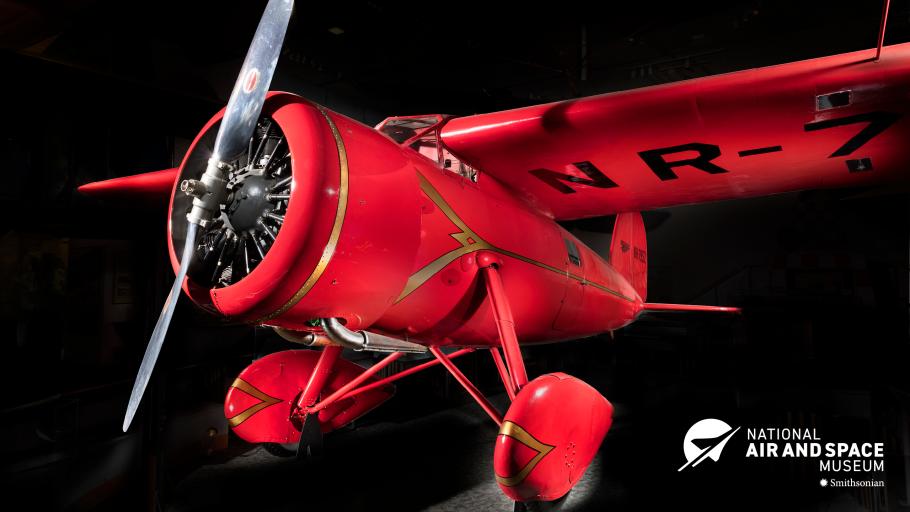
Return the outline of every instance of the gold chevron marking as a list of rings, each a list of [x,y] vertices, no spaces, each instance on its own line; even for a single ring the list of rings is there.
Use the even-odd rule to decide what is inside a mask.
[[[504,477],[496,474],[496,480],[502,485],[509,487],[517,485],[523,481],[543,458],[555,448],[555,446],[546,444],[538,440],[520,426],[510,421],[504,421],[498,434],[512,438],[537,452],[537,453],[516,475]]]
[[[274,312],[254,322],[260,324],[284,314],[301,300],[313,287],[324,272],[330,261],[336,249],[345,216],[349,190],[349,169],[345,145],[338,129],[334,122],[323,107],[317,106],[320,112],[326,120],[330,128],[336,143],[339,161],[340,172],[338,202],[333,226],[329,239],[315,268],[298,291],[282,306]]]
[[[230,426],[235,428],[260,411],[268,407],[282,402],[282,400],[271,396],[261,391],[239,377],[234,380],[231,386],[261,401],[230,418],[227,418]]]
[[[460,231],[449,235],[462,246],[440,256],[419,270],[409,278],[404,289],[396,301],[400,302],[429,279],[449,264],[464,255],[484,249],[492,249],[492,246],[468,227],[423,175],[418,173],[421,189]]]
[[[444,254],[420,269],[409,278],[404,289],[396,301],[396,305],[403,300],[441,270],[461,256],[482,250],[488,250],[531,264],[549,271],[564,275],[583,284],[591,286],[625,300],[632,302],[634,299],[604,285],[590,281],[581,276],[576,275],[561,269],[505,249],[500,248],[488,242],[471,230],[426,178],[418,172],[421,189],[460,231],[449,235],[454,239],[459,242],[462,246]]]

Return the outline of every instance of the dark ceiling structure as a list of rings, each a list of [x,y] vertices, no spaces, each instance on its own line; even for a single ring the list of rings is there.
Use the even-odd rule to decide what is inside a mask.
[[[275,84],[373,124],[387,115],[432,112],[468,114],[631,88],[874,47],[881,13],[879,2],[845,2],[750,0],[655,3],[651,2],[565,2],[544,8],[521,2],[484,2],[473,0],[443,6],[413,1],[348,1],[299,4],[291,25]],[[137,83],[218,104],[224,102],[262,8],[261,2],[174,1],[120,2],[108,0],[32,1],[0,1],[0,45],[19,54],[91,71],[128,84]],[[892,4],[886,43],[906,41],[910,25],[910,1],[897,1]]]

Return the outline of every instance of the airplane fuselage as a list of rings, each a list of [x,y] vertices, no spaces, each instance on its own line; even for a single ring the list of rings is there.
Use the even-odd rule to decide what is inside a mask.
[[[436,162],[366,126],[292,95],[280,93],[271,95],[263,111],[279,124],[289,146],[293,172],[291,195],[278,236],[260,264],[240,280],[222,288],[194,281],[193,271],[185,289],[203,307],[236,320],[308,331],[317,318],[341,318],[349,329],[371,329],[429,344],[492,345],[499,343],[477,263],[479,256],[496,258],[512,306],[518,337],[524,344],[573,339],[616,329],[634,320],[644,302],[634,288],[599,255],[490,176],[481,175],[477,182],[445,169]],[[187,154],[181,173],[198,166],[205,157],[217,115],[201,133]],[[172,218],[170,242],[172,257],[183,242]]]

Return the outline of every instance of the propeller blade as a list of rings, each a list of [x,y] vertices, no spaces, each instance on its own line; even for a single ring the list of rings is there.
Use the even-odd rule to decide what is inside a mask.
[[[123,431],[126,432],[134,417],[155,365],[176,306],[195,246],[195,239],[198,226],[192,223],[188,223],[188,230],[180,266],[177,275],[152,334],[137,375],[131,394],[123,425]]]
[[[264,12],[227,105],[224,117],[215,142],[214,156],[226,162],[236,157],[246,149],[262,108],[266,94],[274,73],[293,7],[293,0],[270,0]]]
[[[205,225],[220,213],[221,203],[225,194],[226,181],[219,166],[236,158],[247,148],[262,109],[266,94],[275,70],[293,7],[293,0],[270,0],[260,21],[228,103],[217,135],[213,154],[201,182],[197,182],[183,190],[199,190],[194,195],[193,209],[188,216],[188,230],[180,267],[150,340],[133,387],[122,429],[127,430],[135,414],[149,380],[163,343],[194,252],[196,235],[199,225]]]

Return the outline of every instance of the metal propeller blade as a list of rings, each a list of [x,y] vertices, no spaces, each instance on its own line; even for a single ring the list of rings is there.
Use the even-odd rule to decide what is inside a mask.
[[[148,383],[159,354],[179,297],[181,292],[182,284],[187,272],[195,247],[195,241],[198,225],[189,223],[180,267],[150,339],[133,387],[123,425],[123,431],[126,432],[135,414]]]
[[[231,95],[214,145],[214,157],[229,161],[243,152],[248,145],[263,105],[267,91],[275,71],[293,6],[293,0],[270,0],[261,19]]]
[[[127,430],[135,414],[158,357],[179,297],[183,282],[194,253],[197,231],[199,226],[205,226],[220,214],[221,205],[226,194],[226,181],[223,171],[230,167],[228,163],[245,150],[253,133],[275,70],[293,7],[293,0],[270,0],[260,21],[228,103],[217,135],[212,157],[200,181],[186,182],[180,185],[183,191],[195,197],[192,210],[187,216],[188,228],[180,267],[150,340],[134,384],[123,424],[123,431]]]

